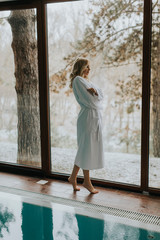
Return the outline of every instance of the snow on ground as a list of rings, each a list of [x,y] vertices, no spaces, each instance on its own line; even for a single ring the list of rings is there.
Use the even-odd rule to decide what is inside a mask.
[[[134,154],[121,153],[105,152],[105,166],[103,169],[95,170],[91,170],[91,177],[106,180],[119,182],[140,185],[140,155]],[[67,173],[70,174],[72,170],[76,153],[76,149],[53,148],[51,149],[52,163],[52,170],[55,172]],[[0,160],[4,162],[9,162],[16,163],[17,155],[17,145],[14,143],[4,142],[0,142]],[[150,182],[150,186],[160,188],[160,158],[150,158],[150,177],[149,175]],[[82,171],[80,169],[80,175],[82,175]]]

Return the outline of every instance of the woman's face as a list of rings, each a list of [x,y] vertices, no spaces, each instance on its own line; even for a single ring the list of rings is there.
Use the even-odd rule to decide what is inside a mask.
[[[84,69],[83,72],[84,77],[88,76],[88,75],[90,71],[90,69],[89,62]]]

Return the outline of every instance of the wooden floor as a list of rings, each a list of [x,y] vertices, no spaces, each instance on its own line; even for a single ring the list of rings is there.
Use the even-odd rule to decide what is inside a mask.
[[[160,216],[160,196],[147,196],[140,193],[135,193],[131,192],[112,189],[108,189],[99,187],[95,187],[99,190],[99,194],[89,194],[89,193],[82,185],[78,185],[82,188],[79,192],[73,192],[72,187],[68,182],[61,181],[50,179],[43,179],[49,181],[45,185],[41,185],[36,182],[42,179],[5,173],[0,173],[0,185],[24,190],[39,193],[51,195],[65,198],[88,202],[101,205],[106,206],[128,210],[156,215],[156,216]]]

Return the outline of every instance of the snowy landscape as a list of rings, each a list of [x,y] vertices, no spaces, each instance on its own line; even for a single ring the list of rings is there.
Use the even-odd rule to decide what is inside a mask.
[[[99,179],[119,182],[123,183],[127,183],[136,185],[140,185],[140,156],[135,154],[117,153],[105,152],[105,166],[103,169],[95,170],[91,170],[91,177]],[[51,148],[52,170],[57,173],[63,173],[70,174],[72,170],[75,157],[76,153],[76,149],[55,148]],[[9,163],[16,164],[17,162],[17,145],[13,143],[8,143],[0,142],[0,158],[4,161]],[[149,186],[152,187],[160,188],[160,180],[159,175],[160,169],[159,164],[160,158],[150,158],[150,165]],[[83,175],[82,170],[80,170],[79,175],[81,176]]]

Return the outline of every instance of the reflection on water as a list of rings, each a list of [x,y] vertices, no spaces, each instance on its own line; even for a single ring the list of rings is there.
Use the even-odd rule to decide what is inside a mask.
[[[104,224],[104,220],[93,218],[88,217],[81,215],[75,214],[78,224],[79,231],[78,238],[80,240],[85,240],[92,239],[103,240]]]
[[[8,234],[9,232],[9,227],[10,223],[15,221],[15,218],[12,212],[9,211],[7,207],[4,207],[1,203],[0,206],[0,238],[3,238],[4,237],[3,233],[5,230]]]
[[[78,229],[76,220],[74,212],[67,212],[61,211],[54,209],[53,214],[54,229],[53,233],[54,237],[54,240],[56,239],[60,240],[71,239],[78,240]]]
[[[47,208],[39,206],[26,203],[23,203],[22,208],[22,227],[21,225],[23,236],[23,240],[48,240],[53,240],[52,230],[53,228],[52,212],[52,208]]]
[[[97,219],[92,217],[80,215],[75,213],[76,209],[68,206],[64,206],[59,204],[47,203],[47,207],[45,207],[24,202],[23,202],[21,197],[16,195],[0,193],[0,239],[9,240],[91,240],[138,240],[151,239],[160,240],[160,232],[153,232],[116,222],[110,219],[110,217],[104,214],[101,217],[101,219]]]
[[[143,239],[139,238],[139,233],[140,229],[136,228],[121,224],[117,223],[111,223],[108,221],[105,222],[104,239],[115,239],[120,240],[118,239],[125,240],[141,240]]]

